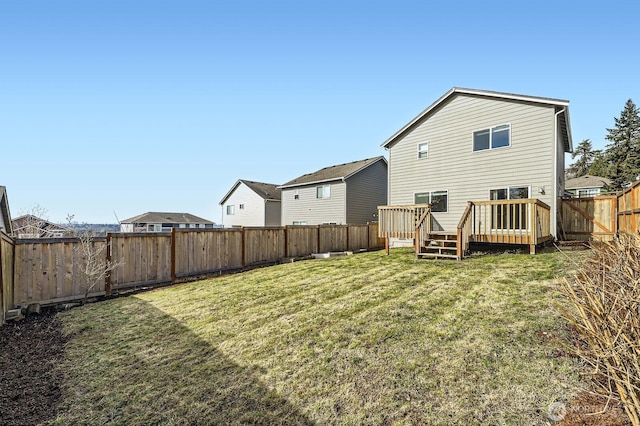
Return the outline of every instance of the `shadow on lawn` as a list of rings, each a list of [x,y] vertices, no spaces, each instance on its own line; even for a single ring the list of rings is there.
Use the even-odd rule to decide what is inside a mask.
[[[58,417],[63,423],[100,424],[107,423],[130,424],[294,424],[309,425],[313,423],[284,398],[260,381],[255,368],[239,365],[173,318],[142,300],[132,297],[79,309],[80,316],[65,320],[80,324],[91,324],[90,328],[78,331],[71,338],[64,367],[67,376],[64,385],[64,402]]]

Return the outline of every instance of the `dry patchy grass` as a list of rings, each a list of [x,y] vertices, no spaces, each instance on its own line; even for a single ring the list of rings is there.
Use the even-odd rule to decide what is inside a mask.
[[[572,398],[578,383],[576,359],[557,355],[566,329],[552,302],[557,298],[555,276],[566,273],[564,254],[483,256],[461,262],[416,260],[410,251],[394,250],[389,258],[382,252],[288,264],[166,288],[76,309],[60,316],[70,337],[65,360],[64,403],[59,414],[58,423],[179,424],[548,424],[547,408],[551,402]]]

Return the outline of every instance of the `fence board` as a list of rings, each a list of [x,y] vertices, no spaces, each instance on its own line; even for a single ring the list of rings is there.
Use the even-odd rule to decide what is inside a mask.
[[[16,279],[14,283],[13,307],[26,306],[32,303],[49,304],[84,298],[85,290],[89,284],[86,277],[80,272],[85,262],[79,250],[80,242],[76,239],[40,239],[38,240],[17,240],[15,247],[15,263]],[[90,290],[90,297],[104,295],[104,282],[100,282]],[[105,238],[97,238],[91,243],[95,251],[104,250],[106,243]],[[74,273],[68,272],[71,267]]]
[[[357,251],[362,249],[365,250],[369,248],[369,225],[366,224],[362,225],[349,225],[347,230],[348,234],[348,245],[347,250],[353,251]]]
[[[616,231],[616,216],[615,212],[617,200],[615,196],[602,196],[604,197],[582,198],[563,198],[561,205],[561,218],[562,229],[567,239],[572,240],[584,241],[592,239],[603,241],[607,241],[614,238]]]
[[[118,265],[111,273],[111,289],[116,290],[138,285],[144,285],[167,282],[171,282],[171,273],[169,260],[171,249],[171,235],[167,233],[113,233],[111,237],[111,261]]]
[[[318,229],[319,247],[319,252],[321,253],[341,251],[347,250],[348,226],[346,225],[320,225]]]
[[[177,277],[183,277],[242,268],[242,229],[236,229],[174,229],[175,239],[175,271]]]
[[[299,226],[286,226],[287,238],[287,257],[304,257],[309,255],[318,251],[318,226]]]
[[[14,243],[12,239],[1,231],[0,232],[0,325],[4,324],[5,313],[9,310],[13,308],[14,267],[13,269],[14,255]]]
[[[284,258],[286,254],[285,239],[285,228],[275,227],[271,228],[263,227],[247,227],[243,229],[244,235],[245,256],[244,260],[245,266],[260,264],[276,262]]]
[[[640,229],[640,181],[636,181],[631,187],[626,189],[620,194],[618,196],[617,208],[618,212],[618,231],[632,234],[636,234]]]

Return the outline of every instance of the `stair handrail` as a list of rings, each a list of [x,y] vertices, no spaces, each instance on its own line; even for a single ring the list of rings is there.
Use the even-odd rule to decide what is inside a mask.
[[[416,222],[415,229],[415,242],[414,240],[415,250],[416,254],[420,252],[420,248],[422,243],[426,240],[426,236],[431,233],[431,219],[430,221],[431,213],[431,206],[427,205],[423,212],[419,217]]]
[[[468,200],[467,206],[458,224],[457,229],[457,254],[458,260],[462,260],[469,247],[469,242],[470,236],[472,232],[472,228],[471,223],[472,213],[474,209],[474,203]]]

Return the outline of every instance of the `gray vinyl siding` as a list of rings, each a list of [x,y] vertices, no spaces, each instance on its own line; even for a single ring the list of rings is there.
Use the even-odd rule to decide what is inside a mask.
[[[347,188],[347,197],[346,222],[350,224],[361,224],[377,220],[377,207],[381,205],[386,205],[387,201],[387,164],[383,161],[378,161],[360,172],[350,177],[346,180]]]
[[[240,183],[238,186],[228,198],[222,206],[222,219],[224,227],[243,226],[265,226],[265,204],[264,199],[257,194],[244,183]],[[235,210],[235,214],[231,215],[227,214],[227,205],[234,205]],[[244,204],[244,209],[240,209],[240,204]]]
[[[273,200],[265,200],[265,221],[264,226],[281,226],[281,202]]]
[[[554,126],[554,107],[522,102],[493,99],[469,95],[456,95],[408,132],[389,149],[389,204],[413,204],[415,193],[448,190],[448,213],[433,213],[437,229],[454,232],[468,201],[489,200],[489,189],[519,186],[531,186],[531,198],[537,198],[554,208],[554,166],[556,168]],[[510,146],[486,151],[473,152],[473,132],[504,124],[510,124]],[[417,159],[417,145],[424,142],[429,142],[429,157]],[[544,189],[545,194],[539,194],[540,187]],[[555,233],[555,222],[551,230]]]
[[[332,181],[324,184],[331,184],[331,189],[330,198],[320,199],[316,198],[316,187],[323,184],[316,184],[301,186],[293,188],[283,188],[281,197],[282,209],[282,225],[291,225],[295,221],[304,221],[309,225],[315,225],[333,222],[339,224],[346,224],[345,212],[346,208],[346,184],[342,181]],[[297,189],[300,199],[294,199],[294,195]]]

